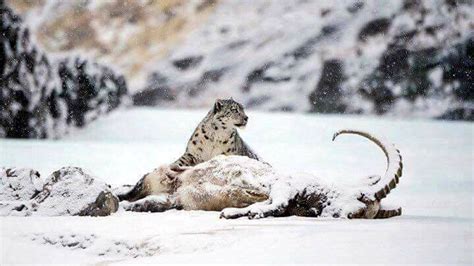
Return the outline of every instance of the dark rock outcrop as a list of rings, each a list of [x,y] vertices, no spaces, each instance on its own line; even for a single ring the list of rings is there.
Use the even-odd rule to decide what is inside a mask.
[[[195,67],[202,61],[203,57],[202,56],[198,56],[192,57],[188,57],[180,59],[173,61],[173,65],[180,70],[186,70],[190,68]]]
[[[458,44],[448,51],[447,56],[442,56],[439,63],[443,69],[443,82],[447,84],[452,84],[454,94],[458,99],[462,99],[470,101],[474,101],[474,35],[464,41]]]
[[[0,137],[31,138],[43,138],[48,136],[57,128],[61,128],[61,121],[55,121],[54,117],[60,117],[64,110],[60,110],[59,99],[53,99],[58,82],[54,67],[48,58],[32,43],[29,30],[22,25],[21,19],[2,3],[0,3],[0,108]],[[49,105],[49,101],[54,101],[57,105]]]
[[[388,18],[378,18],[371,21],[364,26],[360,31],[358,36],[359,40],[365,40],[370,37],[379,34],[383,34],[387,32],[391,24],[391,20]]]
[[[61,88],[59,94],[59,98],[64,99],[68,112],[67,123],[80,128],[89,122],[105,113],[107,113],[120,106],[127,97],[127,87],[125,79],[122,75],[118,75],[111,69],[105,66],[79,58],[67,58],[59,62],[58,72],[60,78]]]
[[[439,47],[431,47],[415,50],[407,48],[407,44],[399,41],[389,46],[380,59],[378,67],[361,84],[360,93],[374,103],[374,107],[377,114],[382,114],[388,111],[395,101],[402,99],[411,102],[429,97],[438,98],[452,97],[454,102],[461,103],[448,109],[445,114],[438,117],[443,119],[470,120],[474,109],[474,36],[447,48]],[[436,69],[443,75],[440,80],[434,81],[430,76]],[[393,92],[397,86],[400,90],[397,94]]]
[[[474,120],[474,108],[464,108],[460,107],[462,108],[457,108],[451,109],[446,112],[437,118],[439,119],[452,120],[465,120],[473,122]]]
[[[0,137],[15,138],[52,138],[59,137],[67,132],[68,127],[81,127],[102,114],[116,108],[127,100],[127,86],[124,78],[109,68],[88,61],[78,57],[66,58],[58,62],[49,58],[33,41],[28,28],[24,26],[20,18],[2,2],[0,2],[0,71]]]
[[[133,104],[137,106],[154,106],[161,102],[167,102],[174,101],[176,97],[176,94],[167,84],[168,79],[159,73],[155,72],[148,77],[147,86],[145,89],[137,93],[132,96]]]
[[[341,98],[343,95],[342,87],[341,86],[345,78],[343,67],[343,63],[338,60],[329,60],[324,62],[320,80],[319,81],[315,90],[311,93],[309,97],[311,105],[311,111],[315,112],[324,113],[341,113],[345,111],[346,106],[342,103]]]

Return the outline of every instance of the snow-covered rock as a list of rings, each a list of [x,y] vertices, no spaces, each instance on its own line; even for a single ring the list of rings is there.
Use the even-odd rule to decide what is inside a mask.
[[[38,195],[43,189],[44,182],[41,178],[39,173],[35,170],[26,168],[17,169],[17,168],[2,168],[0,170],[0,216],[13,215],[27,215],[27,206],[31,206],[32,199]]]
[[[124,77],[118,74],[108,67],[87,60],[79,57],[62,59],[59,63],[58,72],[60,78],[61,86],[59,97],[65,100],[68,111],[67,123],[76,126],[81,127],[100,116],[109,112],[118,107],[127,101],[127,85]]]
[[[65,167],[54,172],[48,177],[44,183],[39,177],[39,172],[29,169],[9,169],[3,170],[0,176],[2,184],[0,198],[0,215],[25,216],[35,215],[44,216],[67,216],[71,215],[88,216],[106,216],[118,210],[118,199],[111,191],[110,186],[80,168],[74,167]]]
[[[0,168],[0,201],[16,201],[29,200],[39,193],[43,188],[43,181],[40,177],[40,174],[36,171],[32,169],[25,169],[27,168],[19,169],[14,168],[10,169],[4,168]]]
[[[0,137],[33,138],[40,138],[48,136],[53,136],[64,128],[65,121],[57,118],[65,115],[64,104],[60,100],[54,99],[54,93],[58,88],[58,79],[54,67],[48,58],[33,42],[29,30],[23,26],[20,18],[7,7],[0,2],[0,32],[0,133]]]
[[[127,86],[124,78],[110,69],[77,57],[65,58],[60,60],[52,59],[39,48],[29,30],[17,15],[1,1],[0,6],[0,116],[0,137],[17,138],[55,138],[63,135],[73,126],[81,127],[100,115],[118,107],[127,99]]]
[[[115,212],[118,208],[118,199],[111,193],[109,185],[102,181],[94,177],[80,168],[74,167],[66,167],[52,173],[46,181],[42,192],[37,195],[33,200],[39,204],[35,210],[38,215],[65,215],[96,216],[105,216]]]

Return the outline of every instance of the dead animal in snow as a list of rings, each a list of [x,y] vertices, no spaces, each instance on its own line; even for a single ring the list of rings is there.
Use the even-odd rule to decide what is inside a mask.
[[[335,134],[333,140],[340,134],[355,134],[365,137],[381,148],[387,160],[387,168],[384,176],[370,176],[359,186],[353,187],[341,186],[326,183],[321,179],[309,174],[282,174],[277,172],[269,165],[244,156],[218,156],[206,162],[197,165],[179,173],[172,172],[168,166],[163,166],[144,176],[131,191],[118,197],[122,200],[131,200],[120,203],[126,210],[141,211],[163,211],[174,208],[188,210],[198,210],[221,211],[221,218],[236,218],[245,216],[251,218],[259,218],[271,216],[277,217],[294,215],[311,217],[382,218],[386,218],[401,215],[401,208],[391,209],[386,209],[381,206],[381,202],[398,183],[402,173],[402,158],[395,146],[362,131],[350,130],[341,130]]]

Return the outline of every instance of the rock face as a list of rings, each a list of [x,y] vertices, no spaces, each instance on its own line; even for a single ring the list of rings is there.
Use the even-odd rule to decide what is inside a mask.
[[[121,0],[99,1],[74,1],[52,0],[31,1],[17,0],[4,0],[7,4],[23,16],[29,26],[36,34],[36,38],[48,52],[78,52],[87,51],[88,55],[100,59],[102,63],[116,66],[127,78],[128,83],[133,87],[142,88],[148,73],[149,63],[158,61],[189,32],[194,29],[204,21],[213,10],[218,0],[195,0],[191,1],[181,0],[140,1]],[[185,69],[199,63],[199,58],[188,57],[174,62],[178,68]]]
[[[311,93],[309,97],[312,107],[311,111],[315,112],[324,113],[343,113],[346,108],[344,103],[343,105],[341,97],[343,96],[341,85],[345,78],[343,71],[343,65],[341,61],[335,60],[329,60],[324,62],[321,77],[315,90]]]
[[[414,38],[405,36],[396,38],[388,45],[387,49],[382,55],[375,70],[362,81],[359,92],[372,102],[376,114],[384,114],[401,105],[412,106],[419,104],[424,100],[424,104],[429,105],[429,101],[449,99],[449,106],[445,106],[443,112],[433,116],[445,119],[455,119],[474,120],[474,99],[473,95],[474,87],[474,35],[449,47],[433,46],[415,50],[410,48],[407,39]]]
[[[30,216],[28,215],[53,216],[75,215],[82,216],[107,216],[117,211],[118,207],[118,199],[111,191],[110,186],[92,176],[80,168],[74,167],[65,167],[51,174],[44,183],[40,178],[38,172],[30,169],[2,169],[0,172],[1,183],[0,206],[0,215]]]
[[[316,1],[259,2],[250,5],[237,1],[224,1],[218,5],[206,24],[190,35],[182,44],[172,48],[169,57],[156,63],[144,91],[138,93],[136,104],[143,105],[193,106],[200,107],[209,105],[215,97],[233,97],[248,107],[262,110],[303,111],[322,113],[349,113],[473,120],[474,101],[470,95],[474,90],[472,79],[472,53],[474,25],[474,7],[467,2],[459,1],[454,4],[444,0],[426,1],[398,0],[381,4],[377,1],[354,1],[323,3]],[[209,72],[220,70],[218,78],[206,78]],[[140,95],[154,95],[152,101]]]
[[[55,131],[60,131],[64,126],[60,118],[65,112],[63,104],[53,98],[59,83],[55,70],[47,56],[43,53],[32,43],[29,30],[23,26],[21,20],[8,8],[0,3],[1,26],[0,43],[1,47],[0,54],[0,137],[35,138],[42,138],[53,135]]]
[[[0,45],[3,49],[0,49],[0,137],[15,138],[52,138],[59,137],[67,132],[68,128],[74,126],[81,127],[101,115],[108,112],[122,104],[127,98],[127,86],[124,78],[108,68],[77,57],[63,59],[59,61],[51,60],[33,41],[29,29],[24,26],[20,18],[10,9],[4,5],[2,0],[0,4]]]
[[[127,101],[127,85],[124,77],[115,73],[113,70],[105,66],[76,57],[77,58],[67,58],[59,62],[58,73],[60,78],[61,86],[59,94],[59,98],[64,99],[68,110],[67,123],[76,126],[81,127],[100,116],[111,111]]]
[[[472,53],[474,25],[474,5],[469,1],[433,0],[397,0],[380,2],[376,0],[320,1],[255,1],[251,4],[241,0],[157,1],[63,1],[59,0],[25,1],[8,0],[10,4],[20,10],[40,42],[52,52],[78,52],[87,50],[105,62],[111,62],[127,74],[135,105],[169,107],[208,107],[219,97],[232,97],[250,108],[268,111],[280,111],[367,114],[407,117],[428,117],[471,120],[474,107],[472,73]]]

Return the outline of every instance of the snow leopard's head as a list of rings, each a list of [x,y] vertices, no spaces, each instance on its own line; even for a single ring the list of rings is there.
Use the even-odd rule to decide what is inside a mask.
[[[245,114],[243,106],[239,103],[230,98],[231,99],[218,99],[215,103],[213,109],[214,119],[221,123],[223,127],[241,127],[241,128],[246,126],[249,117]]]

